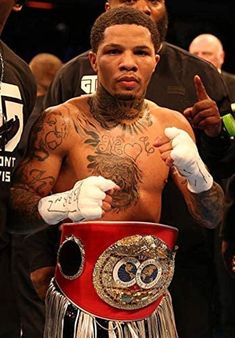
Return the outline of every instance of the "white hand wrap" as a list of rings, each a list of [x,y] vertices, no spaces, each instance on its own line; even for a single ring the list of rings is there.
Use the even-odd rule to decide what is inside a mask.
[[[106,179],[101,176],[92,176],[77,182],[71,190],[64,192],[50,195],[41,199],[38,205],[38,210],[44,221],[48,224],[56,224],[68,218],[75,222],[83,220],[92,220],[101,218],[102,214],[102,201],[106,196],[105,192],[117,186],[113,181]]]
[[[209,190],[213,184],[213,179],[199,155],[197,148],[195,144],[191,138],[188,133],[178,128],[173,127],[171,128],[165,128],[165,135],[171,140],[173,149],[170,154],[170,155],[174,162],[174,165],[182,176],[186,177],[188,181],[188,189],[194,193],[198,193]]]

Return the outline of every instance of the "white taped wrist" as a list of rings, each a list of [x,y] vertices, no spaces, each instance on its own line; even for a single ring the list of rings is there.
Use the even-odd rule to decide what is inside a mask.
[[[44,221],[48,224],[57,224],[67,218],[68,218],[68,210],[67,203],[69,192],[65,192],[63,193],[59,193],[48,196],[41,199],[40,200],[38,204],[38,209],[39,213]]]
[[[100,176],[92,176],[77,182],[71,190],[64,192],[51,195],[43,198],[39,201],[38,208],[39,213],[43,219],[48,224],[56,224],[68,218],[75,222],[78,222],[82,220],[92,220],[101,218],[102,214],[102,200],[106,197],[105,191],[112,189],[117,186],[115,183]]]
[[[213,179],[202,160],[201,159],[195,144],[189,135],[184,131],[180,129],[174,127],[172,128],[166,128],[165,131],[166,136],[172,140],[172,146],[173,150],[171,151],[170,155],[174,162],[174,165],[182,176],[186,177],[188,182],[188,189],[194,193],[198,193],[209,190],[213,184]]]
[[[213,183],[213,178],[208,171],[200,158],[196,158],[189,168],[177,168],[181,175],[187,178],[188,183],[187,184],[188,189],[192,192],[194,193],[198,193],[209,190],[212,187]]]

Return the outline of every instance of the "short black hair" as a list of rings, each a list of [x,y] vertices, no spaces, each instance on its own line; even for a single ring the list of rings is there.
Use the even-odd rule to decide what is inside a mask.
[[[133,8],[121,7],[111,9],[105,12],[98,17],[95,22],[91,30],[90,38],[90,42],[93,52],[97,52],[99,45],[103,41],[104,37],[104,33],[105,29],[111,26],[115,25],[130,24],[134,24],[142,26],[146,28],[150,31],[153,44],[154,44],[155,52],[159,51],[160,43],[160,38],[158,30],[155,23],[151,19],[149,16],[138,10]]]

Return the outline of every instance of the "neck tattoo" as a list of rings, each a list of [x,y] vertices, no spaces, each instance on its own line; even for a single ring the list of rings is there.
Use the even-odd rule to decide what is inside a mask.
[[[131,97],[115,97],[111,95],[102,87],[97,89],[96,94],[90,97],[89,101],[90,109],[92,115],[100,124],[104,129],[110,129],[115,127],[119,125],[125,129],[128,129],[142,119],[144,115],[148,112],[148,107],[146,102],[145,104],[144,98],[138,99]]]

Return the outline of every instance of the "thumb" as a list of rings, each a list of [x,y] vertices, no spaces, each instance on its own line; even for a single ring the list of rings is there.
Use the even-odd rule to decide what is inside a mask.
[[[195,75],[194,78],[194,84],[198,101],[201,101],[209,98],[209,97],[203,83],[201,79],[198,75]]]
[[[181,133],[184,132],[180,129],[175,127],[169,127],[165,128],[164,132],[167,137],[171,140],[173,139]]]
[[[191,118],[192,113],[192,109],[194,108],[191,107],[186,108],[183,112],[183,114],[187,119],[190,118]]]
[[[101,176],[98,176],[96,179],[95,185],[100,189],[105,192],[109,190],[115,189],[119,188],[116,183],[109,179],[107,179]]]

